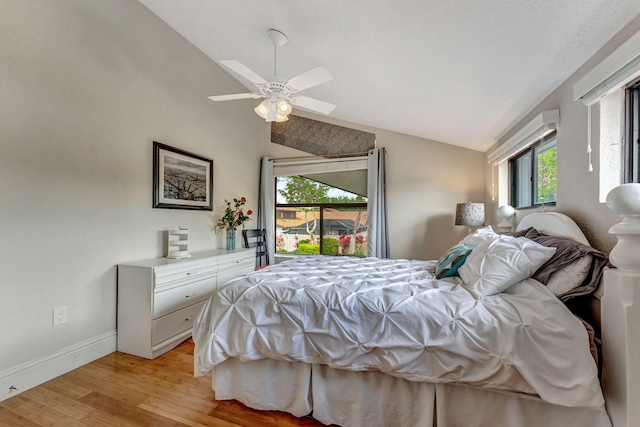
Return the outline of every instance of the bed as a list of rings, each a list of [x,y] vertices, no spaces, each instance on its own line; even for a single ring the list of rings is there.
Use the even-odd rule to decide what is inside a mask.
[[[428,261],[303,257],[267,268],[229,282],[214,294],[194,323],[195,375],[202,375],[213,369],[212,384],[217,400],[236,399],[255,409],[286,411],[300,417],[311,414],[322,423],[346,426],[546,426],[550,425],[611,426],[600,387],[592,331],[564,305],[593,293],[598,285],[603,262],[596,251],[589,252],[587,240],[573,221],[561,214],[531,214],[521,222],[515,236],[497,236],[484,229],[472,234],[439,261]],[[566,256],[554,290],[529,277],[548,264],[560,249],[534,242],[530,236],[564,236],[580,243],[587,262]],[[579,273],[589,277],[570,289],[561,287]]]

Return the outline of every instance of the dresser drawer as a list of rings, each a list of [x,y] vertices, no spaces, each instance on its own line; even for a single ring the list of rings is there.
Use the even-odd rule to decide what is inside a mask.
[[[248,273],[255,271],[255,262],[253,257],[250,261],[245,261],[236,265],[232,270],[231,268],[227,269],[220,270],[218,275],[217,288],[218,290],[228,282],[241,276]]]
[[[245,264],[255,265],[255,254],[254,250],[247,250],[245,251],[227,254],[218,257],[218,271],[229,269],[237,270],[240,265],[247,265]]]
[[[215,276],[209,278],[193,282],[182,286],[160,291],[154,293],[153,316],[154,319],[158,318],[198,302],[208,299],[216,289],[217,280]]]
[[[161,342],[192,328],[195,318],[207,301],[203,301],[185,308],[157,319],[153,320],[152,327],[152,346],[156,345]]]
[[[154,287],[156,290],[178,286],[182,285],[185,282],[196,280],[201,278],[215,275],[217,271],[217,264],[215,260],[199,260],[196,262],[185,263],[173,265],[163,266],[154,270]]]
[[[253,272],[255,269],[255,265],[256,259],[254,251],[242,251],[244,252],[225,255],[219,258],[218,269],[218,284],[217,282],[218,289],[229,281],[247,273]]]

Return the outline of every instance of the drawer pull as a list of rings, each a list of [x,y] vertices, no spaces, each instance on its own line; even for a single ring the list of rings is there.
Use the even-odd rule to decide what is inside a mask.
[[[186,317],[185,321],[190,321],[194,319],[195,317],[196,316],[191,316],[187,318]]]
[[[186,295],[185,298],[188,298],[193,297],[197,295],[197,293],[191,293],[193,294]]]
[[[197,274],[197,271],[190,271],[192,272],[187,272],[186,275],[188,276],[193,274]]]

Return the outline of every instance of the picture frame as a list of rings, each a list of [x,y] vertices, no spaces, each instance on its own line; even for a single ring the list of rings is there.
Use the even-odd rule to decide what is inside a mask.
[[[154,141],[153,146],[153,208],[185,209],[196,210],[213,210],[213,160],[208,158]]]

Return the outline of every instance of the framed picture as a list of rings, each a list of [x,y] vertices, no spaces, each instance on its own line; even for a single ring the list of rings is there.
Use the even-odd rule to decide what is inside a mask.
[[[153,141],[153,208],[189,209],[198,210],[213,210],[213,160]]]

